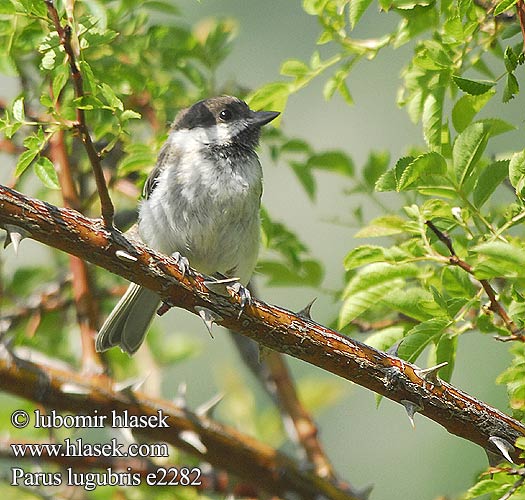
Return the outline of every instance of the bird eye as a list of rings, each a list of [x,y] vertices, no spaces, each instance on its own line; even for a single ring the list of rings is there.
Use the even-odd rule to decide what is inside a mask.
[[[222,109],[219,114],[219,118],[223,121],[227,121],[231,119],[232,117],[232,112],[228,109]]]

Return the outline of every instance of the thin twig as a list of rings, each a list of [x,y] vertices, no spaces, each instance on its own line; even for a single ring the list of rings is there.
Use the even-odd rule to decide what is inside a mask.
[[[84,110],[77,106],[76,111],[77,120],[75,125],[79,133],[92,167],[99,196],[101,205],[101,212],[105,227],[109,228],[113,227],[114,207],[109,194],[99,156],[92,141],[87,125]],[[81,73],[79,69],[71,42],[72,32],[71,26],[67,25],[63,27],[60,21],[59,15],[54,5],[53,0],[45,0],[48,10],[49,15],[54,24],[69,61],[70,70],[76,98],[80,98],[84,97],[83,81]]]
[[[163,300],[196,314],[204,308],[213,314],[218,324],[255,340],[265,347],[296,357],[369,389],[399,403],[414,402],[422,414],[442,425],[449,431],[494,452],[500,453],[490,438],[496,436],[512,444],[519,436],[525,436],[525,427],[521,423],[445,382],[427,378],[419,367],[357,341],[282,308],[270,305],[256,299],[239,314],[240,300],[239,296],[227,297],[210,292],[206,285],[210,278],[195,271],[183,274],[175,260],[148,248],[141,243],[127,240],[119,231],[102,229],[98,223],[70,209],[63,209],[0,186],[0,227],[15,226],[26,232],[28,237],[93,263],[157,293]],[[512,458],[519,461],[519,450],[509,452]]]
[[[99,327],[99,312],[98,301],[94,298],[98,295],[93,292],[94,288],[93,278],[86,262],[75,256],[69,256],[72,278],[72,286],[81,338],[82,352],[82,369],[84,373],[103,373],[104,367],[101,356],[94,348],[94,339]],[[79,211],[81,206],[73,176],[65,142],[64,131],[59,129],[50,140],[50,156],[53,162],[57,167],[63,200],[66,206]]]
[[[335,475],[333,467],[328,458],[318,438],[318,432],[317,427],[311,416],[302,404],[297,394],[294,383],[285,360],[282,354],[271,350],[264,359],[268,366],[274,383],[276,385],[279,401],[287,415],[292,419],[298,439],[305,451],[309,461],[313,465],[316,472],[320,477],[333,479]]]
[[[516,4],[516,8],[522,34],[524,51],[525,51],[525,4],[523,0],[518,0]]]
[[[519,327],[515,324],[497,298],[497,294],[496,292],[487,279],[480,279],[476,278],[474,271],[472,266],[457,256],[453,247],[452,242],[450,237],[436,227],[432,221],[426,221],[425,223],[437,237],[441,241],[446,245],[451,255],[449,258],[449,263],[459,267],[478,280],[488,297],[490,302],[489,309],[498,315],[512,335],[513,339],[522,338]]]

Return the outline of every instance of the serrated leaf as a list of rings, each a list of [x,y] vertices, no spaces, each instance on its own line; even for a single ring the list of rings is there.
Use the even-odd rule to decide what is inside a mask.
[[[40,151],[37,149],[28,149],[22,153],[18,159],[17,164],[15,170],[15,176],[20,176],[27,168],[33,161]]]
[[[418,275],[418,267],[412,264],[399,264],[393,265],[385,263],[373,263],[359,270],[351,279],[347,285],[343,294],[344,301],[340,311],[338,323],[340,328],[344,327],[352,320],[370,308],[376,305],[380,299],[394,289],[398,289],[403,286],[404,280]]]
[[[363,238],[387,236],[401,233],[406,231],[405,226],[406,221],[400,217],[395,215],[386,215],[374,219],[365,227],[360,229],[354,236],[356,238]]]
[[[511,158],[508,169],[509,169],[509,179],[512,185],[515,189],[517,195],[521,197],[524,193],[525,183],[525,150],[514,153]]]
[[[509,72],[507,75],[507,80],[502,99],[504,103],[509,101],[514,98],[515,94],[519,93],[519,84],[514,74]]]
[[[105,83],[100,84],[100,89],[102,94],[111,108],[118,109],[122,111],[125,109],[122,102],[116,95],[111,87]]]
[[[509,160],[504,160],[500,161],[497,161],[486,167],[478,178],[475,185],[473,195],[474,204],[479,208],[487,201],[495,190],[505,179],[508,175],[509,171]]]
[[[458,186],[461,187],[471,174],[484,151],[487,144],[487,128],[481,123],[474,123],[467,127],[455,140],[453,148],[453,160],[455,175],[458,182]]]
[[[504,60],[505,66],[508,72],[511,73],[517,68],[518,64],[518,59],[517,55],[513,51],[512,47],[508,46],[505,51],[504,56]]]
[[[509,9],[516,4],[518,0],[502,0],[501,2],[496,5],[493,15],[497,16]]]
[[[471,249],[472,253],[476,254],[477,258],[477,262],[473,265],[475,276],[479,279],[488,279],[498,277],[516,278],[525,276],[525,251],[522,247],[501,241],[494,241],[479,245]]]
[[[441,145],[441,134],[443,109],[444,87],[438,87],[431,92],[426,98],[423,106],[422,121],[425,140],[428,146],[432,150],[437,150]]]
[[[334,150],[312,155],[308,160],[307,164],[309,168],[314,168],[333,172],[352,177],[355,169],[352,160],[343,152]]]
[[[312,201],[315,199],[316,189],[316,184],[314,176],[313,176],[310,168],[306,164],[298,162],[293,161],[289,163],[304,189],[307,194]]]
[[[484,94],[490,90],[496,83],[496,82],[474,80],[461,77],[457,76],[453,76],[453,80],[458,87],[458,88],[467,93],[475,96]]]
[[[280,73],[285,76],[297,77],[301,77],[306,75],[310,72],[310,68],[303,62],[295,59],[290,59],[292,60],[287,60],[282,64],[280,69]]]
[[[460,133],[470,124],[475,116],[488,102],[496,93],[495,90],[491,90],[479,96],[466,95],[462,96],[455,104],[452,111],[452,120],[455,130]]]
[[[444,174],[448,168],[445,160],[438,152],[431,152],[419,156],[407,165],[401,175],[397,184],[397,191],[401,191],[406,189],[418,179],[425,176],[440,175]]]
[[[12,107],[12,112],[14,120],[18,122],[23,122],[25,119],[24,102],[24,98],[25,97],[21,96],[14,101]]]
[[[375,262],[380,262],[385,260],[385,250],[383,247],[371,245],[361,245],[351,250],[346,256],[344,260],[344,266],[347,271],[361,266]]]
[[[372,2],[372,0],[353,0],[350,2],[349,13],[349,18],[352,30],[357,24],[364,13],[368,8]]]
[[[443,318],[432,318],[417,325],[408,332],[399,347],[398,352],[398,356],[409,362],[415,362],[424,349],[432,343],[437,342],[444,333],[450,324],[450,320]]]
[[[425,321],[431,318],[444,316],[445,312],[437,305],[428,291],[416,286],[404,289],[402,294],[395,291],[388,294],[381,299],[381,304],[409,318],[413,318],[418,321]]]
[[[61,92],[68,80],[69,76],[68,70],[66,66],[61,66],[57,73],[53,79],[52,86],[53,98],[56,103],[59,98]]]
[[[58,176],[53,164],[48,158],[44,157],[39,157],[34,166],[35,172],[45,186],[52,189],[60,189],[60,186]]]

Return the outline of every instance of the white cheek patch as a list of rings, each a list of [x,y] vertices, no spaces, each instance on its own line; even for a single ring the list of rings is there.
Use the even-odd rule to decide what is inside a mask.
[[[236,120],[232,122],[215,124],[209,127],[198,127],[191,129],[184,129],[175,131],[170,134],[168,141],[172,144],[186,151],[190,151],[205,146],[210,146],[230,143],[233,137],[234,137],[247,128],[247,124],[245,120]]]

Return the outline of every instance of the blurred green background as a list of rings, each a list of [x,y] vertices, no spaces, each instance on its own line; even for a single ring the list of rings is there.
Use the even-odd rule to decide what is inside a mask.
[[[299,386],[308,393],[308,404],[315,409],[321,439],[339,474],[357,488],[373,485],[372,498],[378,500],[396,498],[408,500],[432,499],[442,495],[453,496],[467,489],[487,463],[483,450],[448,433],[436,424],[417,414],[415,430],[411,428],[403,408],[386,400],[377,408],[374,394],[304,363],[289,359]],[[410,122],[405,110],[398,108],[395,103],[401,69],[413,49],[409,44],[396,51],[384,50],[374,61],[362,61],[347,81],[356,104],[349,108],[338,95],[326,103],[322,96],[322,79],[291,97],[281,125],[288,136],[304,138],[318,149],[342,149],[351,155],[357,166],[362,165],[371,150],[388,150],[393,162],[405,153],[408,145],[423,145],[420,129]],[[178,3],[183,21],[192,24],[206,17],[231,17],[237,21],[237,36],[232,53],[219,72],[219,84],[233,79],[251,89],[278,78],[281,61],[291,58],[310,59],[319,31],[317,20],[304,12],[299,1],[205,0],[198,2],[186,0]],[[262,155],[265,178],[264,204],[273,217],[286,223],[307,243],[312,254],[322,262],[326,271],[324,290],[334,290],[342,287],[343,259],[348,250],[366,241],[352,239],[358,228],[350,224],[350,216],[358,201],[346,196],[340,179],[320,172],[317,202],[311,203],[289,168],[272,162],[268,156]],[[197,350],[198,354],[163,373],[164,392],[174,395],[181,382],[187,382],[189,403],[191,408],[219,391],[227,394],[217,413],[218,419],[244,426],[254,412],[259,415],[258,425],[264,426],[264,414],[271,411],[271,404],[252,378],[249,390],[242,389],[239,371],[246,372],[228,337],[217,329],[212,341],[199,319],[182,311],[175,310],[156,322],[169,330],[176,323],[181,332],[176,341],[183,347]],[[507,346],[493,341],[490,337],[466,334],[459,339],[458,358],[452,383],[476,397],[505,411],[505,388],[493,383],[508,361]],[[326,291],[307,288],[274,288],[259,282],[261,299],[297,311],[314,297],[319,297],[313,308],[313,318],[326,325],[336,317],[339,306]],[[395,19],[373,12],[367,14],[353,35],[359,39],[382,34]],[[5,254],[4,269],[8,275],[19,265],[47,252],[38,244],[25,240],[16,259],[10,251]],[[394,194],[380,194],[382,203],[395,209],[398,202]],[[11,167],[3,155],[0,182],[10,177]],[[507,111],[515,114],[524,108],[519,97]],[[3,95],[15,92],[9,80],[3,80]],[[367,221],[378,214],[371,205],[364,216]],[[266,431],[270,442],[274,431],[270,425]],[[513,141],[513,134],[506,134],[506,140]],[[285,451],[293,453],[291,446],[285,446]],[[148,378],[145,387],[155,382]]]

